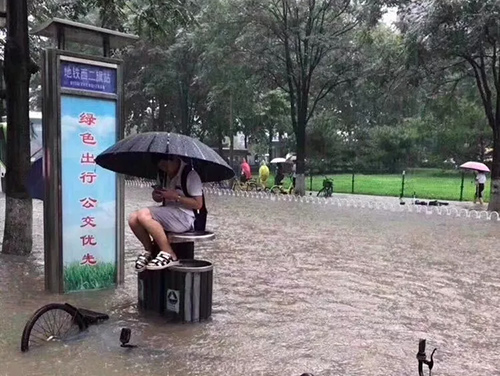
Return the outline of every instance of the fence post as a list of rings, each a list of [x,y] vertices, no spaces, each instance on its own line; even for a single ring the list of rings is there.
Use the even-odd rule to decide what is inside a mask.
[[[405,179],[405,171],[403,171],[402,174],[402,182],[401,193],[400,198],[403,198],[404,197],[404,193]]]
[[[312,171],[310,171],[310,189],[308,190],[312,191],[312,186],[313,180]]]
[[[462,201],[463,199],[464,182],[465,177],[465,173],[466,172],[462,171],[461,182],[460,194],[460,198],[459,201]]]
[[[355,190],[355,174],[353,171],[352,176],[352,186],[351,193],[354,194]]]

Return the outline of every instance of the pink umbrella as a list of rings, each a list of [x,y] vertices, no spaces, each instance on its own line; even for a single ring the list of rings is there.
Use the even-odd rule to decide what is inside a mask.
[[[490,172],[490,170],[485,164],[478,162],[469,161],[461,165],[460,168],[471,170],[479,171],[484,172]]]

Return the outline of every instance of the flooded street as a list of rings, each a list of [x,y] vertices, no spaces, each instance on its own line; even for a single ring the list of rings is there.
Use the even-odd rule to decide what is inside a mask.
[[[255,375],[298,376],[305,371],[320,375],[358,375],[363,376],[418,375],[416,356],[419,338],[427,338],[427,355],[437,346],[433,375],[500,375],[500,224],[496,222],[411,213],[392,213],[387,211],[210,195],[206,198],[209,214],[208,227],[217,234],[216,240],[198,245],[195,252],[197,258],[214,263],[213,315],[209,322],[198,324],[164,324],[161,319],[142,317],[137,310],[137,280],[132,268],[140,244],[127,228],[126,239],[126,283],[120,289],[58,296],[44,293],[42,207],[40,201],[34,201],[34,252],[29,258],[0,255],[0,357],[2,364],[0,375],[186,375]],[[66,301],[78,306],[108,313],[111,320],[89,330],[81,339],[66,345],[56,344],[23,354],[19,350],[21,335],[26,321],[35,310],[46,303]],[[128,187],[126,193],[126,213],[150,204],[150,189]],[[118,339],[121,327],[132,328],[131,343],[140,346],[135,349],[120,348]],[[0,199],[0,213],[4,212],[5,199]]]

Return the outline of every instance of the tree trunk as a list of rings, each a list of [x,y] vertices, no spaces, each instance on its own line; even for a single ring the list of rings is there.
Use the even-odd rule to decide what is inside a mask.
[[[489,205],[487,210],[500,212],[500,124],[496,124],[496,128],[494,132],[493,143],[493,157],[491,173],[491,192]]]
[[[231,92],[230,94],[230,98],[229,119],[229,135],[230,141],[229,152],[230,166],[234,169],[235,164],[234,161],[234,144],[233,123],[233,96]]]
[[[283,135],[281,131],[278,134],[278,142],[277,153],[276,153],[278,157],[281,155],[282,155],[283,145]]]
[[[189,90],[181,79],[178,83],[179,85],[179,106],[181,118],[181,129],[180,133],[187,135],[189,135]]]
[[[166,129],[167,117],[166,104],[161,100],[158,101],[158,106],[159,110],[158,113],[157,126],[157,130],[161,130],[162,131]]]
[[[5,49],[5,75],[7,99],[7,137],[8,141],[6,175],[6,201],[4,234],[2,246],[2,253],[8,254],[27,255],[31,253],[32,247],[32,202],[25,185],[30,167],[30,133],[29,110],[29,82],[30,78],[29,65],[28,23],[27,16],[27,1],[9,0],[7,6],[8,33]]]
[[[224,157],[223,148],[223,142],[224,136],[222,130],[222,128],[220,124],[217,124],[217,147],[219,152],[220,153],[218,154],[226,160],[228,159]]]
[[[306,145],[306,115],[303,111],[299,111],[298,116],[296,138],[297,151],[296,162],[296,183],[295,192],[301,196],[305,195],[305,167]]]
[[[269,163],[273,158],[273,149],[272,145],[273,135],[273,130],[271,126],[268,130],[269,134],[268,142],[269,141],[268,147],[269,159]],[[278,155],[279,157],[279,154]]]

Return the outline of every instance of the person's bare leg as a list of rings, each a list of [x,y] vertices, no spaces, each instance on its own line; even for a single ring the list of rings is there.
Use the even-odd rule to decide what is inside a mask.
[[[145,251],[151,254],[153,250],[153,246],[150,235],[147,230],[143,227],[138,218],[141,212],[141,209],[131,214],[128,220],[129,225],[132,231],[144,247]],[[146,210],[149,214],[149,209],[142,209],[142,210]]]
[[[161,252],[164,252],[170,254],[174,260],[177,260],[177,257],[170,245],[167,237],[165,231],[160,223],[153,219],[151,213],[148,209],[144,209],[139,212],[138,219],[140,223],[153,238],[155,242],[159,248]]]

